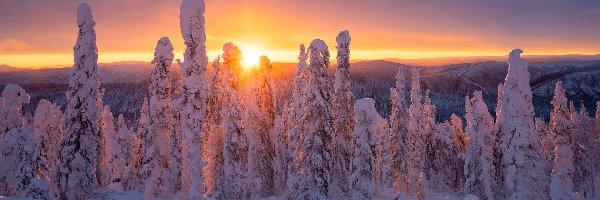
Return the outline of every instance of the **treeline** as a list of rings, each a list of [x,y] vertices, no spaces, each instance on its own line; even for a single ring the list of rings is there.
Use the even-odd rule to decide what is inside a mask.
[[[579,114],[565,96],[561,83],[557,83],[550,122],[534,119],[528,65],[520,56],[521,50],[515,49],[508,55],[509,71],[504,83],[499,85],[495,119],[488,111],[482,92],[478,91],[465,98],[465,122],[454,114],[449,122],[435,122],[436,109],[427,91],[421,91],[419,71],[415,68],[410,79],[400,69],[395,86],[391,91],[391,114],[389,120],[383,118],[376,112],[374,99],[355,99],[350,89],[350,33],[342,30],[336,38],[337,66],[335,75],[328,74],[331,54],[325,41],[316,39],[306,48],[301,44],[291,98],[282,104],[282,112],[276,112],[277,97],[270,60],[265,56],[261,57],[259,67],[244,75],[241,68],[242,52],[232,43],[224,44],[222,55],[209,64],[206,54],[204,20],[204,2],[200,0],[183,0],[181,7],[181,31],[186,47],[179,82],[172,82],[173,46],[168,38],[161,38],[156,44],[149,95],[144,101],[137,128],[128,127],[123,116],[114,117],[109,107],[102,102],[103,91],[99,89],[95,24],[90,7],[84,3],[78,7],[77,20],[79,32],[74,50],[75,62],[66,97],[67,107],[65,111],[45,100],[41,101],[31,122],[22,116],[22,105],[29,102],[29,97],[23,89],[13,84],[6,85],[0,100],[0,171],[0,195],[49,199],[84,199],[93,197],[104,189],[141,192],[144,199],[255,199],[273,197],[280,199],[357,199],[390,198],[427,199],[450,195],[459,197],[474,196],[484,199],[594,199],[599,197],[597,190],[600,162],[600,110],[593,119],[583,109]],[[411,94],[404,94],[409,83]]]

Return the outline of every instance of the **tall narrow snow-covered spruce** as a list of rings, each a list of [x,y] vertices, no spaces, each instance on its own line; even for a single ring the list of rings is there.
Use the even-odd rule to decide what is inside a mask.
[[[111,177],[114,166],[111,162],[115,161],[111,158],[114,156],[112,152],[116,146],[114,143],[117,143],[114,141],[116,134],[116,130],[114,126],[113,115],[108,105],[104,105],[101,111],[99,123],[101,128],[101,143],[102,159],[100,164],[103,176],[101,178],[100,182],[102,187],[104,187],[111,183],[112,183]]]
[[[101,159],[99,156],[100,135],[99,118],[100,113],[99,108],[98,96],[99,92],[98,69],[97,61],[98,57],[96,42],[96,36],[94,28],[95,22],[92,16],[92,12],[88,4],[82,2],[77,9],[77,24],[79,27],[79,32],[76,44],[74,48],[75,63],[73,67],[73,71],[66,94],[67,105],[64,116],[65,118],[65,131],[64,138],[61,143],[60,152],[60,165],[56,175],[56,183],[58,186],[58,197],[61,199],[85,199],[98,187],[99,181],[99,164]]]
[[[250,90],[252,97],[247,99],[247,110],[245,122],[246,124],[244,130],[248,139],[248,182],[253,198],[268,197],[274,195],[275,184],[274,181],[274,159],[275,151],[273,130],[275,121],[275,104],[273,83],[271,71],[272,71],[272,66],[269,59],[265,56],[260,57],[260,65],[258,71],[258,80],[254,80]]]
[[[206,188],[205,195],[211,198],[217,198],[222,196],[223,188],[223,175],[224,177],[223,164],[224,160],[223,155],[223,128],[221,125],[221,111],[223,107],[223,70],[220,64],[220,57],[217,57],[210,67],[210,73],[208,77],[208,91],[210,91],[207,97],[207,110],[205,124],[206,135],[205,142],[205,147],[203,151],[203,157],[206,162],[203,169],[204,187]]]
[[[404,70],[400,69],[397,73],[395,87],[390,89],[391,106],[390,123],[390,129],[389,129],[391,136],[392,168],[391,170],[394,176],[393,186],[402,193],[406,193],[408,191],[406,187],[405,181],[407,177],[407,163],[406,158],[408,151],[407,145],[408,123],[409,118],[405,93],[405,87],[406,87]]]
[[[154,191],[151,191],[153,187],[150,181],[154,181],[153,179],[156,175],[160,169],[154,167],[159,163],[155,161],[158,157],[155,143],[156,141],[156,137],[153,131],[151,131],[150,124],[150,117],[147,98],[144,98],[140,112],[138,128],[138,133],[140,137],[140,150],[142,154],[139,159],[140,164],[139,173],[139,188],[146,193],[153,196]]]
[[[497,139],[496,144],[494,148],[494,159],[496,183],[501,189],[497,190],[500,194],[498,195],[501,197],[506,197],[506,183],[505,179],[506,175],[506,168],[507,164],[504,160],[504,156],[507,142],[504,141],[503,128],[504,122],[503,107],[503,103],[502,99],[504,95],[504,84],[500,82],[497,88],[497,101],[496,105],[495,134]]]
[[[565,199],[575,199],[574,194],[574,186],[573,177],[575,172],[574,165],[573,145],[574,143],[572,126],[569,119],[568,102],[560,81],[555,84],[555,92],[552,101],[553,108],[550,121],[550,133],[552,134],[554,143],[554,162],[551,176],[550,195],[553,200]]]
[[[310,73],[310,78],[306,90],[305,97],[302,102],[302,120],[298,122],[304,132],[301,140],[299,146],[300,151],[296,158],[298,174],[291,186],[290,198],[295,199],[322,199],[327,197],[332,186],[331,179],[331,171],[333,163],[332,147],[333,127],[333,112],[330,102],[332,98],[331,81],[327,71],[329,66],[329,59],[330,55],[327,46],[323,40],[314,39],[308,49],[310,61],[309,69]]]
[[[495,171],[493,163],[494,159],[493,152],[494,143],[496,139],[493,134],[494,130],[494,125],[493,120],[487,109],[487,106],[484,101],[481,91],[476,91],[472,99],[466,104],[471,104],[466,108],[470,109],[465,117],[467,122],[466,134],[469,138],[467,145],[468,150],[465,157],[464,174],[466,179],[463,191],[466,194],[474,194],[481,197],[486,197],[486,199],[495,199],[493,191],[495,187],[494,182],[494,173]]]
[[[451,126],[451,131],[454,147],[457,153],[466,153],[467,149],[468,137],[465,133],[463,129],[463,123],[461,118],[454,114],[453,113],[450,118]]]
[[[356,138],[355,146],[353,156],[353,170],[349,182],[351,194],[352,199],[371,199],[374,197],[376,184],[375,180],[376,162],[376,155],[378,145],[376,139],[378,132],[378,125],[385,121],[377,112],[375,109],[375,103],[373,99],[360,99],[355,103],[354,114],[354,120],[356,123],[353,130],[354,137]]]
[[[144,120],[141,119],[144,116],[140,116],[140,120],[137,131],[130,127],[129,130],[130,135],[129,148],[129,158],[127,164],[129,170],[126,182],[127,182],[125,189],[128,190],[141,190],[142,185],[143,181],[141,174],[142,165],[144,157],[144,139],[142,133],[147,132],[147,122],[148,118],[147,113],[147,101],[144,97],[142,108],[143,111],[145,108],[146,115]],[[144,121],[145,123],[141,123]]]
[[[389,195],[393,195],[395,192],[392,186],[392,175],[390,170],[392,165],[391,140],[391,135],[389,130],[389,126],[386,120],[381,117],[377,112],[376,112],[379,117],[376,124],[375,129],[375,139],[376,143],[375,150],[375,166],[375,171],[374,169],[375,177],[375,195],[383,197],[389,197]],[[374,108],[372,111],[376,111]]]
[[[157,42],[153,63],[156,66],[152,72],[151,83],[149,87],[150,98],[149,103],[149,133],[148,137],[154,137],[154,141],[148,146],[146,154],[150,160],[144,161],[153,163],[148,165],[154,169],[145,169],[152,173],[151,177],[145,182],[145,197],[147,198],[153,195],[163,195],[175,192],[174,171],[169,170],[174,163],[174,158],[172,146],[174,130],[172,130],[173,116],[171,94],[171,82],[170,78],[171,64],[174,57],[173,48],[168,38],[164,37]],[[154,154],[154,156],[147,155]]]
[[[129,164],[131,159],[132,147],[131,149],[132,142],[131,142],[134,138],[132,132],[127,126],[123,114],[121,114],[117,117],[116,136],[117,147],[116,151],[119,153],[118,157],[123,163],[122,167],[119,170],[120,177],[117,177],[123,188],[123,189],[127,189],[130,184],[129,180],[129,176],[133,176],[130,173]]]
[[[425,152],[426,148],[425,139],[424,110],[422,102],[421,90],[419,80],[420,82],[420,76],[418,68],[414,68],[412,72],[413,73],[411,83],[411,100],[409,110],[410,117],[409,120],[407,141],[408,145],[407,166],[408,176],[407,183],[409,196],[413,196],[417,195],[417,189],[419,177],[424,170],[425,164]]]
[[[180,24],[181,32],[186,48],[184,55],[184,63],[180,66],[184,83],[183,86],[184,91],[182,99],[181,126],[183,142],[182,169],[189,172],[189,176],[183,176],[182,192],[187,194],[187,198],[194,199],[200,198],[204,180],[202,172],[203,164],[202,158],[203,144],[203,133],[204,135],[203,123],[206,113],[206,71],[208,60],[206,53],[206,44],[205,21],[204,17],[205,9],[205,5],[204,0],[183,0],[180,9]]]
[[[103,110],[101,119],[102,129],[102,133],[104,144],[104,149],[102,165],[103,171],[103,186],[114,188],[119,188],[123,189],[124,178],[127,174],[127,164],[126,155],[130,151],[122,146],[123,140],[117,132],[117,128],[115,127],[113,115],[108,105],[105,105]]]
[[[221,113],[224,132],[224,140],[223,138],[224,148],[223,152],[224,160],[224,199],[242,199],[249,198],[249,190],[245,180],[247,175],[248,137],[244,134],[242,118],[244,109],[241,94],[240,80],[242,53],[238,47],[231,43],[226,43],[223,48],[223,53],[222,57],[223,61],[224,74],[223,109]]]
[[[336,39],[337,43],[337,68],[335,76],[333,102],[334,120],[334,142],[335,158],[332,181],[332,193],[336,193],[340,195],[347,193],[348,188],[348,176],[350,175],[352,167],[352,131],[354,124],[352,117],[353,113],[353,109],[352,105],[354,101],[354,96],[350,88],[350,43],[351,39],[348,31],[344,30],[339,33]]]
[[[308,57],[304,44],[301,44],[299,48],[299,53],[296,73],[294,78],[292,96],[286,110],[289,114],[284,116],[284,126],[285,135],[287,138],[287,157],[286,157],[288,165],[286,175],[287,175],[286,182],[286,190],[291,190],[298,179],[300,174],[298,170],[300,166],[299,159],[297,159],[301,152],[300,146],[301,142],[301,138],[303,138],[302,124],[299,123],[303,115],[302,103],[306,97],[304,94],[309,80],[310,74],[309,74],[307,61]]]
[[[509,199],[548,199],[547,176],[544,172],[546,167],[542,159],[540,149],[539,138],[534,129],[532,97],[532,93],[529,83],[528,63],[523,60],[519,55],[524,52],[519,49],[515,49],[510,53],[508,58],[509,68],[504,85],[504,93],[502,97],[502,119],[504,120],[502,128],[505,143],[504,160],[506,164],[506,185]]]
[[[63,136],[64,131],[63,120],[63,114],[59,106],[51,104],[48,100],[43,99],[38,102],[38,106],[36,109],[33,120],[33,135],[36,139],[40,148],[40,156],[44,158],[45,162],[42,166],[42,177],[49,179],[54,179],[53,174],[56,173],[56,168],[59,164],[58,156],[59,156],[58,152],[60,141]]]

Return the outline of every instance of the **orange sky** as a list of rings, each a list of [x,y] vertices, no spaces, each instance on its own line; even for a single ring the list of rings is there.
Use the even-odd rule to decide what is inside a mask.
[[[505,54],[514,48],[523,48],[528,55],[585,54],[600,54],[600,27],[596,25],[600,18],[600,4],[593,1],[583,1],[576,5],[563,1],[549,1],[529,3],[513,0],[502,2],[486,3],[461,0],[450,2],[426,3],[409,1],[379,0],[370,1],[348,0],[315,1],[309,0],[262,0],[258,1],[242,0],[207,0],[207,45],[211,59],[220,53],[222,45],[230,41],[235,43],[244,51],[255,58],[266,53],[273,61],[286,62],[296,62],[298,44],[308,44],[314,37],[327,41],[330,51],[335,51],[335,37],[340,30],[348,29],[352,37],[352,59],[419,58],[468,56],[497,56]],[[0,63],[18,67],[67,66],[72,64],[72,47],[75,42],[77,31],[75,20],[77,1],[50,0],[46,1],[26,0],[3,0],[0,4],[0,47]],[[160,37],[169,36],[180,58],[184,48],[179,29],[179,0],[89,0],[96,22],[100,63],[123,61],[151,61],[154,46]]]

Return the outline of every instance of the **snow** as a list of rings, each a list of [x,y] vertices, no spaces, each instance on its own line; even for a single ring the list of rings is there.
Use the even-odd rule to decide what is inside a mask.
[[[30,96],[19,86],[15,84],[7,84],[4,89],[2,93],[2,106],[0,109],[0,135],[14,128],[18,128],[23,127],[25,122],[22,116],[22,105],[30,102]]]
[[[5,187],[0,188],[0,193],[7,194],[11,196],[41,198],[47,198],[49,189],[47,181],[41,179],[36,175],[35,171],[43,162],[39,156],[39,146],[33,136],[30,129],[20,128],[14,128],[2,135],[0,142],[0,166],[0,185]]]
[[[334,78],[330,69],[330,53],[324,40],[315,39],[307,49],[301,44],[295,78],[280,76],[267,56],[260,57],[260,67],[247,74],[241,74],[242,51],[232,43],[223,45],[223,54],[208,65],[205,44],[204,0],[183,0],[180,10],[181,31],[186,47],[180,74],[171,68],[175,54],[168,37],[157,41],[148,90],[149,100],[144,99],[139,111],[136,131],[127,125],[125,115],[114,116],[102,100],[105,93],[99,86],[95,25],[89,5],[82,3],[77,10],[77,24],[80,29],[74,51],[74,64],[64,101],[40,100],[34,115],[24,115],[22,108],[38,95],[29,96],[19,85],[7,84],[0,99],[0,161],[0,194],[16,198],[87,199],[450,199],[598,199],[600,182],[599,110],[593,119],[583,105],[577,113],[575,102],[567,99],[575,82],[557,82],[548,125],[542,118],[534,118],[533,97],[529,71],[533,68],[519,56],[523,50],[515,49],[508,56],[509,69],[504,83],[499,83],[495,122],[489,110],[487,94],[492,92],[497,83],[477,81],[471,76],[504,64],[491,64],[484,68],[476,64],[435,68],[412,68],[410,103],[406,102],[406,82],[404,73],[409,67],[380,62],[376,62],[387,79],[375,80],[387,84],[393,82],[393,74],[385,74],[398,71],[394,89],[386,85],[377,91],[368,91],[372,80],[366,79],[354,84],[350,84],[350,36],[348,31],[341,31],[336,39],[337,67]],[[471,86],[465,89],[481,88],[464,101],[466,131],[460,117],[463,107],[446,122],[436,120],[446,96],[423,90],[436,88],[439,74],[448,74]],[[562,70],[558,66],[544,72],[543,65],[534,66],[536,76],[549,76]],[[389,122],[377,112],[381,105],[392,111]],[[546,89],[552,80],[538,77],[537,90]],[[594,62],[573,65],[576,69],[593,68]],[[353,72],[362,75],[361,64],[352,63]],[[362,97],[369,92],[372,98],[355,99],[353,92]],[[379,92],[389,90],[391,99],[385,104],[386,95]],[[440,87],[450,93],[457,91],[447,87]],[[62,114],[59,104],[67,107]],[[463,101],[462,97],[447,101]]]
[[[546,174],[544,174],[544,167],[541,156],[540,139],[534,131],[532,96],[529,80],[528,63],[521,59],[520,54],[524,52],[519,49],[515,49],[509,55],[509,70],[504,85],[504,93],[502,97],[502,110],[504,141],[505,147],[504,158],[506,164],[506,187],[511,199],[528,198],[538,198],[547,199],[546,182]]]
[[[249,80],[248,85],[246,107],[246,112],[244,116],[244,131],[248,139],[248,180],[251,192],[251,198],[267,197],[275,194],[276,187],[275,182],[275,171],[282,171],[281,166],[275,165],[275,142],[282,140],[276,137],[272,131],[275,124],[275,99],[272,76],[271,72],[272,66],[269,59],[265,56],[261,56],[259,69],[252,72],[254,78]]]
[[[472,106],[466,115],[467,123],[466,134],[469,138],[467,147],[469,148],[465,158],[464,174],[466,178],[464,189],[464,192],[476,194],[480,196],[484,196],[488,199],[493,199],[495,195],[493,192],[495,176],[494,175],[495,170],[493,163],[493,148],[497,139],[495,138],[493,133],[494,129],[493,119],[487,110],[487,106],[483,99],[481,91],[476,91],[474,96],[468,104]]]
[[[60,164],[55,182],[58,186],[58,192],[59,198],[85,198],[89,196],[91,191],[97,188],[99,182],[100,156],[100,133],[99,120],[101,105],[99,105],[99,89],[98,74],[96,36],[94,28],[95,23],[92,17],[92,12],[87,4],[83,3],[78,7],[78,18],[79,34],[74,48],[74,58],[73,73],[69,82],[69,89],[66,93],[67,107],[65,111],[65,134],[60,149]]]
[[[206,37],[204,13],[205,13],[205,4],[203,0],[183,0],[180,6],[180,24],[181,34],[186,45],[186,49],[184,55],[184,62],[180,65],[183,81],[183,94],[180,100],[181,104],[181,110],[180,114],[181,120],[180,122],[181,130],[179,137],[183,146],[181,153],[182,168],[184,172],[189,172],[190,177],[183,177],[183,194],[189,198],[194,199],[198,199],[200,195],[200,190],[203,186],[204,178],[201,170],[203,166],[202,156],[204,148],[202,139],[204,135],[202,120],[206,115],[207,109],[205,103],[207,98],[206,89],[207,82],[206,77],[208,61],[206,53]]]
[[[242,54],[238,47],[231,43],[226,43],[223,48],[223,60],[224,76],[223,109],[221,112],[222,120],[222,124],[224,131],[224,137],[223,141],[224,145],[223,155],[224,159],[224,183],[223,194],[225,199],[240,199],[247,198],[250,194],[248,185],[245,178],[248,174],[247,170],[248,136],[244,133],[242,117],[243,117],[242,89],[239,83],[240,79],[241,64]]]
[[[567,104],[567,100],[564,89],[562,87],[561,82],[557,82],[555,88],[555,95],[552,100],[553,108],[550,121],[550,134],[552,134],[554,145],[554,153],[551,177],[550,192],[552,199],[575,199],[573,188],[574,188],[573,177],[575,172],[574,165],[574,157],[572,148],[573,144],[573,137],[572,124],[569,120]]]
[[[336,161],[334,164],[332,181],[334,186],[331,192],[333,194],[338,193],[343,194],[344,191],[347,191],[348,180],[347,180],[351,172],[352,164],[352,148],[353,144],[352,139],[352,131],[354,126],[354,122],[351,117],[353,113],[352,103],[355,99],[350,86],[350,39],[349,32],[345,30],[340,32],[337,37],[337,69],[335,74],[333,108],[335,120],[334,121],[334,137],[335,145],[334,143]]]
[[[148,134],[153,134],[147,136],[154,139],[146,148],[146,154],[148,160],[147,167],[143,173],[148,174],[147,170],[151,170],[153,175],[145,181],[145,187],[146,193],[151,193],[163,195],[175,192],[174,186],[177,180],[176,172],[171,170],[178,167],[179,164],[176,158],[175,150],[179,148],[176,143],[177,137],[173,127],[174,121],[171,94],[172,89],[170,73],[173,56],[173,48],[168,38],[162,38],[157,42],[154,60],[155,67],[152,73],[152,81],[148,89],[150,93],[149,106],[149,119]],[[161,164],[168,163],[168,165]]]
[[[90,22],[94,24],[96,24],[95,23],[92,16],[92,12],[90,6],[86,3],[82,3],[78,6],[77,11],[77,22],[78,26],[82,26]]]
[[[406,182],[407,190],[407,195],[412,196],[417,196],[417,185],[420,174],[425,170],[425,162],[423,158],[425,155],[425,139],[426,133],[425,128],[424,115],[420,85],[420,73],[417,68],[413,68],[411,84],[411,92],[409,112],[410,115],[408,128],[409,132],[407,137],[408,141],[407,176]]]

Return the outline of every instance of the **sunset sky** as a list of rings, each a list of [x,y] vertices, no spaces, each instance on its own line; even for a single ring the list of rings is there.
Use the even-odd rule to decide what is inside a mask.
[[[521,48],[529,55],[600,54],[600,1],[594,0],[565,1],[561,0],[523,0],[483,1],[461,0],[444,1],[354,0],[206,0],[207,46],[211,60],[219,53],[223,44],[230,41],[239,45],[243,51],[256,55],[267,54],[273,61],[292,62],[296,61],[298,45],[302,43],[308,44],[312,39],[319,38],[327,42],[331,51],[335,51],[335,37],[340,30],[348,29],[352,37],[352,59],[415,58],[504,55],[512,49]],[[50,0],[0,0],[0,63],[18,67],[69,66],[73,63],[72,48],[77,36],[76,7],[82,1]],[[174,44],[176,54],[181,54],[184,48],[179,28],[179,0],[89,0],[95,17],[100,62],[135,61],[150,61],[156,42],[161,36],[168,36]]]

